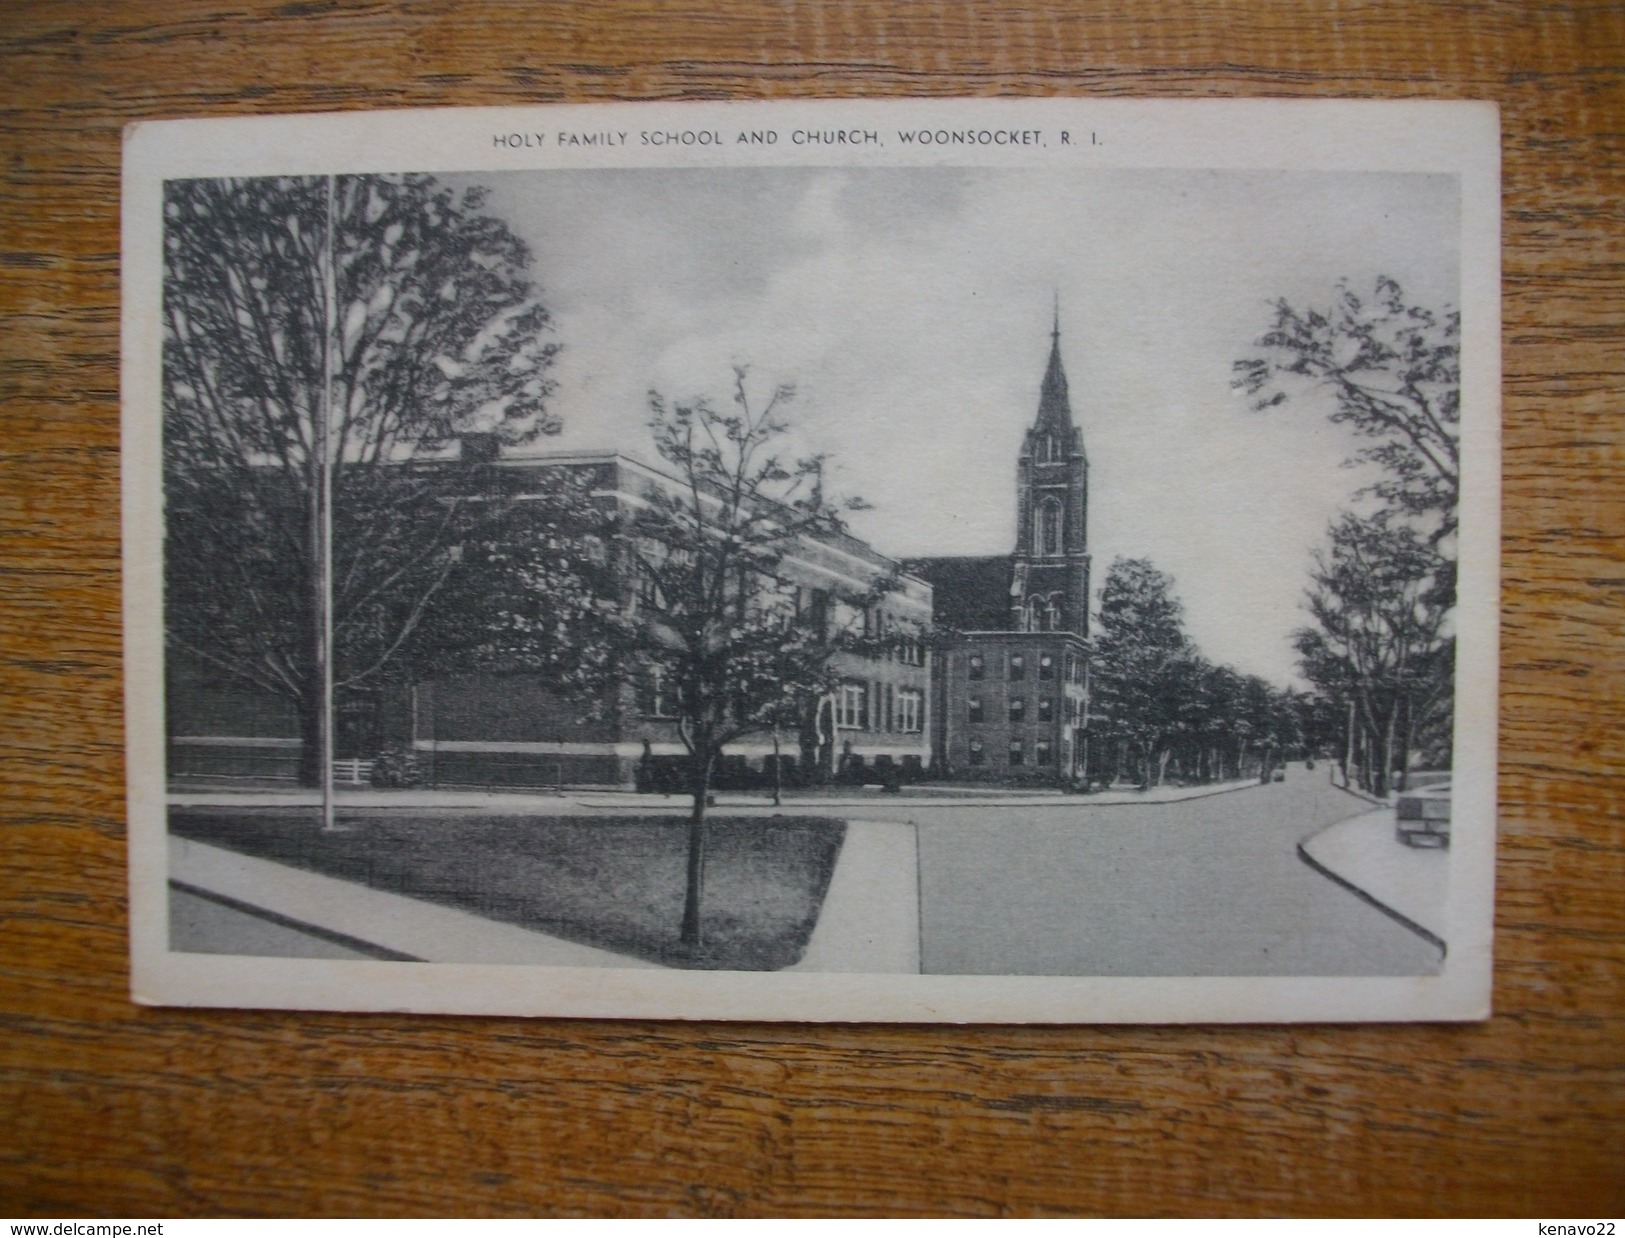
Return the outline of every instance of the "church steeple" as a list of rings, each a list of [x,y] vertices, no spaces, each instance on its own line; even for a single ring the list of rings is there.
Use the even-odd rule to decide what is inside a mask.
[[[1084,636],[1088,630],[1089,557],[1087,535],[1088,464],[1080,428],[1073,422],[1068,383],[1060,354],[1058,295],[1051,330],[1051,349],[1041,385],[1037,417],[1026,433],[1017,464],[1017,532],[1011,587],[1012,627],[1018,630],[1067,630]]]
[[[1065,432],[1073,428],[1069,399],[1068,385],[1059,349],[1059,317],[1057,300],[1052,329],[1052,346],[1041,388],[1039,408],[1035,429]]]

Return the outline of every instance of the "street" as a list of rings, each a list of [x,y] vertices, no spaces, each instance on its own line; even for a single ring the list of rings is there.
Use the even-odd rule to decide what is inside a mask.
[[[1283,782],[1169,804],[998,808],[909,806],[905,815],[919,827],[922,971],[941,974],[1140,975],[1417,975],[1437,972],[1439,950],[1301,862],[1294,844],[1314,831],[1369,810],[1368,804],[1329,785],[1325,773],[1295,765]]]
[[[905,934],[921,971],[929,973],[1084,976],[1253,975],[1434,975],[1441,961],[1439,949],[1298,858],[1296,844],[1329,826],[1373,815],[1369,802],[1331,787],[1324,770],[1306,771],[1298,764],[1282,782],[1170,801],[987,803],[876,796],[839,806],[842,815],[861,822],[906,822],[918,828],[918,954],[911,896]],[[355,957],[350,947],[378,939],[361,920],[330,933],[310,929],[332,918],[311,912],[247,915],[238,904],[273,897],[273,889],[310,878],[257,862],[281,879],[210,902],[182,888],[171,893],[174,949],[317,957]],[[906,854],[869,859],[843,870],[850,886],[824,909],[835,918],[824,930],[863,935],[874,927],[873,907],[900,909],[899,880],[916,885],[912,834]],[[1416,870],[1423,902],[1407,912],[1425,921],[1442,895],[1446,855],[1385,847],[1386,862]],[[548,811],[566,816],[599,816],[607,809],[559,800]],[[760,808],[741,804],[714,809],[718,818],[760,815]],[[447,804],[435,810],[454,815],[497,810]],[[333,905],[359,909],[360,890]],[[673,805],[657,813],[674,817],[687,810]],[[351,809],[390,817],[390,808]]]

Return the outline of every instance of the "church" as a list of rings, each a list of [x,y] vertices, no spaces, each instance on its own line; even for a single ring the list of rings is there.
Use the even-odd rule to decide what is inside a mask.
[[[827,613],[837,592],[861,592],[874,580],[894,573],[901,583],[861,621],[866,633],[934,633],[930,642],[907,638],[883,654],[842,654],[833,668],[839,683],[801,734],[788,737],[789,756],[765,735],[732,744],[717,777],[718,786],[756,785],[772,761],[787,762],[799,779],[867,773],[1071,786],[1088,777],[1090,555],[1087,536],[1088,462],[1071,406],[1056,317],[1034,420],[1022,441],[1016,465],[1016,538],[1011,555],[894,560],[845,532],[806,541],[786,557],[781,570],[807,613]],[[646,675],[605,690],[604,708],[587,709],[529,672],[485,669],[346,694],[338,712],[338,755],[347,780],[364,781],[380,750],[410,750],[430,785],[498,787],[585,785],[630,787],[683,752],[668,693]],[[175,648],[166,660],[169,776],[184,781],[292,781],[299,765],[301,733],[289,702],[248,688]],[[540,493],[561,468],[586,477],[607,512],[625,513],[676,479],[613,451],[489,457],[508,494]],[[612,572],[620,604],[633,606],[637,583],[623,572]]]
[[[1061,353],[1058,311],[1034,421],[1026,432],[1016,461],[1016,545],[1009,556],[924,558],[908,561],[908,571],[932,585],[933,625],[938,634],[933,678],[933,758],[939,775],[974,780],[1072,784],[1088,778],[1090,552],[1088,548],[1088,461],[1080,428],[1074,421]]]

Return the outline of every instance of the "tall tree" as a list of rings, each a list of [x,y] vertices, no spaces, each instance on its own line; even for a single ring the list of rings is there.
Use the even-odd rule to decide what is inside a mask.
[[[1385,475],[1370,488],[1385,504],[1427,523],[1435,542],[1454,531],[1459,491],[1460,313],[1452,308],[1435,310],[1407,303],[1397,281],[1381,276],[1369,298],[1340,282],[1331,308],[1298,310],[1283,300],[1277,302],[1273,326],[1257,341],[1263,355],[1234,362],[1234,386],[1251,397],[1258,410],[1279,405],[1315,386],[1331,393],[1330,420],[1346,425],[1367,442],[1356,455],[1379,466]]]
[[[1173,594],[1173,580],[1153,566],[1149,560],[1118,558],[1110,566],[1102,590],[1096,645],[1094,685],[1106,729],[1139,755],[1143,786],[1151,785],[1168,741],[1178,724],[1197,669],[1197,656],[1184,631],[1182,606]]]
[[[1329,550],[1318,556],[1307,604],[1317,626],[1294,634],[1302,668],[1343,721],[1345,765],[1358,752],[1361,781],[1370,789],[1385,794],[1396,759],[1403,770],[1419,748],[1440,762],[1448,760],[1454,645],[1447,629],[1455,591],[1453,551],[1459,496],[1460,314],[1451,308],[1436,310],[1409,304],[1396,280],[1382,276],[1369,299],[1340,283],[1332,309],[1299,311],[1279,301],[1273,326],[1258,342],[1265,355],[1236,362],[1234,385],[1250,394],[1257,409],[1277,406],[1315,386],[1331,393],[1329,416],[1367,441],[1356,457],[1377,465],[1384,475],[1363,493],[1379,503],[1373,514],[1347,512],[1329,529]]]
[[[1331,529],[1329,549],[1317,556],[1308,605],[1316,626],[1300,629],[1293,637],[1304,673],[1323,693],[1352,705],[1362,740],[1361,782],[1376,795],[1387,795],[1393,769],[1407,769],[1418,736],[1438,727],[1441,711],[1448,712],[1454,647],[1448,622],[1454,599],[1454,568],[1423,535],[1388,512],[1369,517],[1346,514]]]
[[[810,606],[784,575],[785,558],[808,542],[842,535],[843,513],[863,506],[860,501],[831,502],[823,491],[824,458],[789,455],[784,410],[794,392],[781,385],[765,402],[753,407],[744,369],[736,369],[730,407],[721,409],[705,398],[671,404],[652,393],[650,426],[658,454],[674,473],[674,486],[652,486],[626,529],[638,579],[638,599],[624,626],[624,648],[631,661],[659,676],[673,706],[687,761],[692,804],[682,942],[697,949],[701,943],[707,802],[713,773],[725,744],[805,714],[835,684],[831,661],[841,651],[872,652],[883,638],[866,628],[865,618],[896,582],[893,574],[879,572],[868,589],[834,594],[827,605]]]
[[[455,192],[427,175],[175,180],[166,186],[163,328],[167,639],[173,649],[228,678],[290,702],[301,722],[303,780],[318,777],[323,694],[320,666],[324,456],[331,468],[333,678],[341,692],[397,673],[464,568],[484,561],[508,513],[491,488],[486,459],[500,443],[515,444],[560,429],[546,405],[556,345],[547,338],[549,318],[528,277],[530,253],[504,223],[483,213],[483,190]],[[453,441],[469,431],[485,434],[486,453],[457,453]]]

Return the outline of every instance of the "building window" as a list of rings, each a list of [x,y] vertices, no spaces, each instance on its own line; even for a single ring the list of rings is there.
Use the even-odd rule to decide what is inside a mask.
[[[979,680],[983,678],[985,666],[983,656],[973,652],[968,658],[968,678],[972,680]]]
[[[1013,766],[1019,766],[1024,764],[1024,749],[1021,739],[1010,740],[1008,751],[1008,765]]]
[[[983,703],[981,696],[972,696],[967,699],[968,723],[974,725],[983,723],[984,719]]]
[[[919,690],[902,689],[897,692],[896,701],[896,714],[897,730],[906,733],[916,733],[922,730],[922,713],[923,695]]]
[[[1062,508],[1058,499],[1050,497],[1042,501],[1036,514],[1037,526],[1035,540],[1037,553],[1042,556],[1058,556],[1062,550]]]
[[[1023,722],[1025,718],[1025,698],[1015,698],[1009,701],[1008,713],[1010,722],[1015,723]]]
[[[973,739],[969,741],[968,755],[969,765],[978,766],[984,764],[985,756],[985,751],[983,743],[980,739]]]
[[[1042,766],[1052,764],[1052,747],[1050,742],[1046,740],[1039,740],[1035,744],[1034,764]]]
[[[847,682],[840,685],[836,697],[836,726],[841,729],[865,729],[868,724],[867,708],[868,702],[868,694],[866,686],[860,683]]]
[[[830,620],[830,594],[827,590],[813,588],[806,590],[802,598],[803,604],[803,617],[809,630],[821,638],[828,634]]]
[[[645,564],[640,566],[637,572],[637,600],[639,608],[657,611],[664,609],[664,598],[653,568]]]
[[[1039,656],[1038,667],[1038,676],[1040,680],[1053,680],[1055,676],[1055,660],[1052,654],[1044,653]]]
[[[1054,715],[1054,702],[1052,698],[1044,697],[1039,700],[1038,707],[1038,721],[1047,723],[1053,721]]]
[[[1012,653],[1009,658],[1009,680],[1018,682],[1024,678],[1025,666],[1025,659],[1022,653]]]
[[[670,691],[666,678],[660,670],[651,668],[644,676],[639,684],[639,711],[647,717],[668,718],[675,716],[673,695]]]

